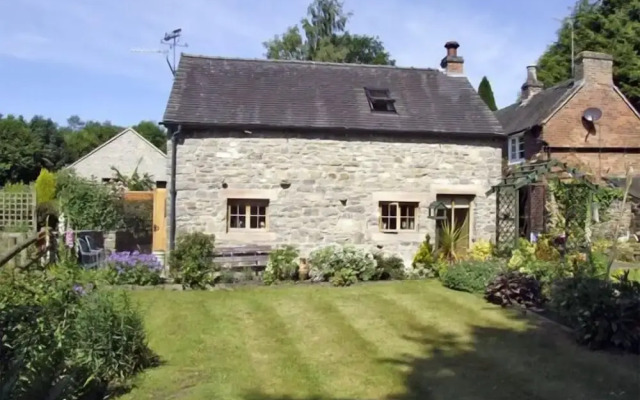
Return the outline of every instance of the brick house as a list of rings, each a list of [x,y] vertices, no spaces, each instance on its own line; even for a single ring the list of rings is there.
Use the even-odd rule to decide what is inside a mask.
[[[607,54],[591,52],[581,52],[576,59],[575,78],[545,90],[537,79],[535,66],[527,67],[527,79],[522,88],[520,101],[496,112],[497,116],[509,138],[506,154],[509,165],[537,158],[553,158],[579,168],[597,178],[624,176],[627,166],[633,166],[635,171],[640,171],[640,115],[615,85],[613,81],[613,57]]]
[[[169,249],[173,246],[176,231],[202,231],[215,235],[218,246],[250,244],[295,244],[305,253],[326,243],[343,243],[382,248],[410,260],[426,233],[436,236],[436,222],[429,218],[429,205],[438,199],[446,205],[446,217],[464,228],[469,241],[495,237],[495,197],[485,194],[500,178],[504,137],[500,124],[465,77],[457,43],[449,41],[441,66],[443,70],[310,62],[235,59],[182,55],[163,120],[170,133],[168,172],[170,189],[169,216]]]
[[[507,164],[511,166],[534,160],[556,159],[593,176],[596,181],[620,182],[628,167],[633,167],[636,172],[640,170],[640,115],[615,85],[613,81],[613,57],[607,54],[584,51],[576,57],[575,78],[547,89],[538,81],[535,66],[527,67],[527,79],[523,85],[519,101],[495,113],[509,138],[504,153]],[[523,219],[520,224],[520,235],[526,237],[531,233],[538,233],[544,231],[544,188],[540,186],[521,188],[520,214]]]

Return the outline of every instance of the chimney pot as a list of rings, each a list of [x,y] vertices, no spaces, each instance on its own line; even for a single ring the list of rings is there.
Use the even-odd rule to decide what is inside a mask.
[[[444,46],[447,50],[447,54],[442,60],[440,65],[445,71],[447,75],[464,75],[463,63],[464,65],[464,59],[458,55],[458,49],[460,46],[458,42],[454,41],[449,41]]]
[[[531,65],[527,67],[527,78],[521,89],[521,102],[527,102],[531,98],[537,94],[543,91],[544,85],[538,80],[537,75],[537,65]]]

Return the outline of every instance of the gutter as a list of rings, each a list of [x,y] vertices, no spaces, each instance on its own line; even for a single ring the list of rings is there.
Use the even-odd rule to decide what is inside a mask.
[[[176,186],[176,181],[177,169],[176,165],[177,159],[177,147],[179,134],[182,133],[182,125],[178,125],[178,128],[171,134],[171,160],[170,183],[170,208],[169,215],[170,219],[169,224],[169,251],[171,252],[175,249],[176,231],[176,197],[177,193]]]

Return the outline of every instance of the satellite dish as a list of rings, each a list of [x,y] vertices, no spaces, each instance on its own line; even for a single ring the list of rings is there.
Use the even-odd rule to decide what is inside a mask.
[[[602,116],[602,112],[603,111],[598,108],[589,108],[584,111],[583,116],[584,119],[590,122],[594,122],[599,120]]]

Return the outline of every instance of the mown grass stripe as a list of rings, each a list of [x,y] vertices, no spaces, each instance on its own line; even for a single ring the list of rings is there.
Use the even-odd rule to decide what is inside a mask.
[[[271,296],[264,292],[248,295],[245,303],[237,312],[243,315],[243,326],[242,331],[253,367],[259,377],[259,381],[262,392],[269,395],[282,395],[306,397],[312,395],[322,395],[320,382],[304,362],[298,349],[296,340],[291,338],[286,326],[270,300]],[[296,303],[289,306],[296,307]]]
[[[278,312],[283,318],[292,337],[297,340],[302,357],[320,381],[324,390],[338,398],[356,396],[363,398],[381,398],[388,393],[388,382],[393,379],[392,371],[379,363],[376,347],[367,341],[334,304],[341,299],[340,288],[328,292],[326,288],[322,291],[290,291],[285,298],[278,298],[274,303]],[[304,305],[296,308],[289,307],[290,303]]]

